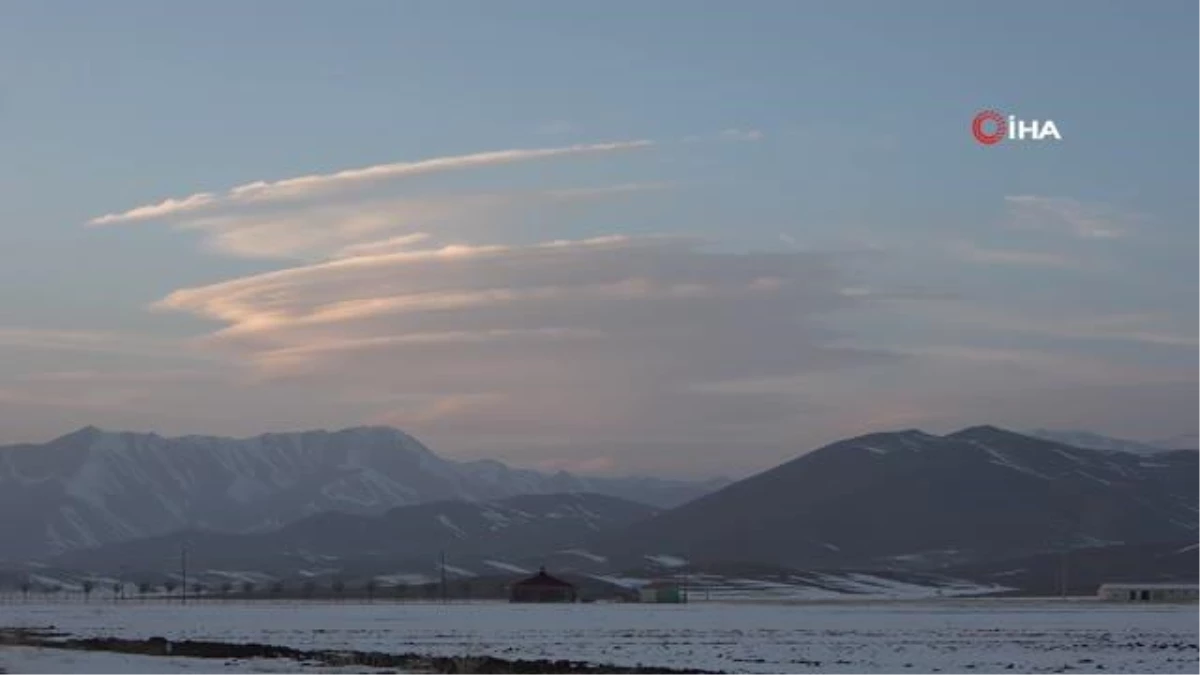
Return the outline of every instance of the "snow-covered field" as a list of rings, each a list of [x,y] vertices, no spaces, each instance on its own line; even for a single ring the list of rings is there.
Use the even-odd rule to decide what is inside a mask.
[[[11,605],[0,608],[0,626],[53,627],[76,636],[153,637],[268,643],[310,649],[350,649],[442,655],[490,655],[506,658],[562,658],[614,664],[708,669],[735,672],[1063,672],[1198,672],[1197,606],[1134,606],[1086,600],[944,599],[939,601],[781,604],[696,603],[684,605],[592,604],[534,606],[497,603],[451,604],[217,604],[182,607],[175,605]],[[89,672],[83,653],[65,672]],[[20,673],[20,663],[5,664],[8,653],[0,649],[0,667]],[[159,672],[173,668],[164,662]]]
[[[0,667],[11,674],[50,674],[73,673],[105,674],[212,673],[310,673],[374,672],[372,669],[316,666],[300,664],[288,659],[221,659],[164,657],[130,654],[14,646],[0,646]]]

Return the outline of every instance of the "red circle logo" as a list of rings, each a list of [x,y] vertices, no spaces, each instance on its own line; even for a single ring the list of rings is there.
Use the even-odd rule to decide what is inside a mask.
[[[994,110],[984,110],[976,115],[972,122],[972,133],[978,142],[985,145],[995,145],[1007,135],[1007,122],[1004,116]]]

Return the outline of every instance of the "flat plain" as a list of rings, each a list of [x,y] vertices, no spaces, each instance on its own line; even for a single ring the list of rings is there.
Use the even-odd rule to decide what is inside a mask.
[[[934,601],[794,603],[695,602],[681,605],[600,604],[518,605],[503,603],[219,603],[187,605],[154,603],[18,604],[0,607],[1,627],[49,628],[74,637],[164,638],[261,643],[307,649],[339,649],[450,656],[493,656],[508,659],[563,659],[621,666],[687,668],[735,672],[1197,672],[1199,631],[1196,605],[1124,605],[1089,600],[943,599]],[[9,651],[0,648],[0,667],[16,672],[37,670],[37,653]],[[89,672],[86,654],[75,654],[71,671]]]

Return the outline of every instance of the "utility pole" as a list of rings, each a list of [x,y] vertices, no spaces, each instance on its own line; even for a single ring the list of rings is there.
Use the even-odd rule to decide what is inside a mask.
[[[1063,601],[1068,597],[1069,579],[1068,575],[1069,569],[1068,564],[1069,548],[1063,551],[1061,563],[1061,593]]]
[[[187,544],[186,542],[181,545],[181,604],[186,605],[187,595]]]
[[[446,572],[445,559],[445,554],[444,550],[440,552],[440,573],[441,595],[442,603],[445,604],[447,600]]]

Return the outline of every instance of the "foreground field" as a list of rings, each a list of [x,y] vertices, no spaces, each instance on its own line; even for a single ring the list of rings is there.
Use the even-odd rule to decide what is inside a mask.
[[[777,605],[702,603],[683,605],[588,605],[524,606],[493,603],[437,605],[267,604],[179,606],[157,605],[22,605],[4,607],[4,626],[47,627],[78,637],[164,638],[264,643],[310,649],[349,649],[451,656],[488,655],[511,659],[569,659],[616,665],[707,669],[732,672],[1103,672],[1196,672],[1199,665],[1196,606],[1128,606],[1091,601],[947,600],[935,602],[895,602]],[[89,670],[82,657],[71,667],[74,672]],[[0,668],[5,668],[5,652],[0,649]]]

